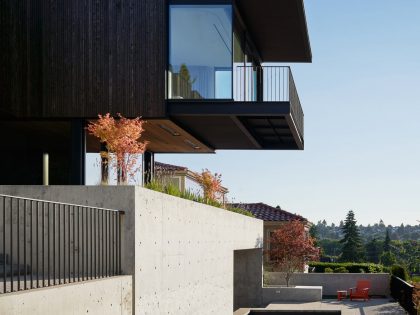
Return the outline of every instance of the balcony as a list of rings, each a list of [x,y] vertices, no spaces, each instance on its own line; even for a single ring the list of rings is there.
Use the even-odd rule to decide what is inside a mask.
[[[235,68],[234,77],[234,100],[241,102],[266,102],[289,103],[291,116],[293,122],[302,141],[304,136],[304,115],[296,88],[292,73],[290,67],[286,66],[239,66]],[[271,126],[275,129],[276,126]]]
[[[217,81],[218,75],[213,75],[215,96],[225,94],[219,90],[227,91],[231,83],[231,99],[206,99],[200,88],[200,82],[193,81],[194,73],[186,80],[179,74],[168,73],[168,94],[172,98],[167,100],[167,108],[170,118],[178,125],[192,134],[211,149],[243,149],[302,150],[304,146],[304,116],[290,67],[284,66],[254,66],[234,65],[230,77],[226,81],[226,75],[223,82]]]

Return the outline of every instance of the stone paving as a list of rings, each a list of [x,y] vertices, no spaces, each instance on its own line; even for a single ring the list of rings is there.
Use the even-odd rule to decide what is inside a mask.
[[[371,315],[378,314],[401,315],[407,314],[402,307],[400,307],[398,303],[386,298],[384,299],[380,298],[376,298],[365,302],[363,301],[355,301],[345,300],[339,301],[331,299],[332,300],[323,300],[320,302],[298,303],[274,303],[270,304],[265,308],[254,308],[259,310],[263,309],[270,310],[315,310],[319,311],[326,310],[341,310],[341,315]],[[234,315],[247,315],[250,309],[240,309],[234,312]]]

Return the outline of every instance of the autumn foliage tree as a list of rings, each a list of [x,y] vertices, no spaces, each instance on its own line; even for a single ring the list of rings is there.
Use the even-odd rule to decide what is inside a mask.
[[[143,125],[144,121],[139,117],[131,119],[123,117],[120,113],[114,119],[108,112],[105,116],[98,115],[98,120],[92,121],[89,123],[87,128],[88,132],[98,138],[101,143],[105,144],[109,155],[108,159],[112,161],[110,165],[115,167],[117,172],[117,180],[118,184],[127,183],[128,176],[134,176],[138,155],[144,153],[147,145],[147,141],[139,141],[144,130]]]
[[[303,223],[299,221],[295,220],[284,224],[282,227],[274,231],[271,236],[269,242],[270,248],[265,252],[271,265],[278,271],[284,272],[287,286],[289,286],[289,282],[291,277],[294,272],[303,270],[305,263],[311,260],[317,260],[319,257],[319,249],[314,246],[314,239],[305,232]]]
[[[211,200],[215,201],[220,199],[221,197],[221,174],[216,173],[212,174],[207,168],[200,173],[198,174],[197,175],[196,179],[203,191],[203,197],[207,200]]]

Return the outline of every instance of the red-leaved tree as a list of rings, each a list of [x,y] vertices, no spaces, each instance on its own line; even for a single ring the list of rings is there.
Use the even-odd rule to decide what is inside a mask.
[[[108,159],[113,158],[113,161],[110,165],[115,167],[117,172],[117,180],[118,184],[127,183],[128,176],[134,176],[138,155],[144,153],[147,145],[147,141],[139,141],[144,130],[143,125],[144,121],[139,117],[131,119],[126,118],[119,114],[118,113],[116,119],[108,113],[105,116],[98,115],[98,120],[92,121],[88,124],[87,131],[96,137],[99,138],[100,142],[105,144],[108,151]]]
[[[200,186],[203,190],[203,197],[207,200],[211,200],[215,201],[221,199],[221,193],[222,189],[221,182],[221,174],[216,173],[212,174],[208,169],[204,169],[201,173],[197,174],[196,179]]]
[[[284,273],[287,286],[289,286],[289,282],[291,277],[294,272],[303,270],[305,263],[311,260],[317,260],[319,257],[319,249],[314,246],[314,239],[307,234],[304,228],[304,224],[299,221],[295,220],[286,223],[272,233],[269,241],[270,249],[266,250],[265,253],[268,257],[269,262],[275,269]]]

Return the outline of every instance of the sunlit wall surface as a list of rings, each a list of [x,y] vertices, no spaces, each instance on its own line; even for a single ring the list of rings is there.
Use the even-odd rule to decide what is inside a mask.
[[[168,89],[168,98],[173,99],[232,99],[232,5],[170,5],[170,11]]]

